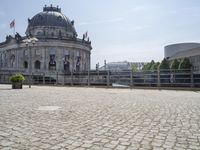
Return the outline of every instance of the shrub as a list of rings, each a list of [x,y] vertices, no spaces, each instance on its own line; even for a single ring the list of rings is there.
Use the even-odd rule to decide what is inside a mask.
[[[21,74],[14,74],[16,75],[12,75],[10,78],[10,80],[12,83],[23,82],[25,80],[24,76]]]

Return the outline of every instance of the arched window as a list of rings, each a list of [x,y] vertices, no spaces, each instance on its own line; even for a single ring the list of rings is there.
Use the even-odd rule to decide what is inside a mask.
[[[40,69],[41,62],[37,60],[36,62],[35,60],[35,69]]]
[[[28,62],[26,61],[25,60],[23,64],[24,68],[26,68],[27,70],[28,66]]]

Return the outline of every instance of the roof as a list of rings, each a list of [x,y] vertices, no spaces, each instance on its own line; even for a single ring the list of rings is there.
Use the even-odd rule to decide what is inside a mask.
[[[74,26],[74,21],[70,21],[65,15],[61,13],[61,9],[57,7],[53,7],[52,5],[49,7],[45,6],[43,9],[43,12],[41,12],[35,15],[32,19],[28,19],[28,26],[27,31],[30,28],[45,26],[56,27],[62,27],[69,31],[73,32],[75,35],[76,33]]]
[[[200,47],[196,48],[183,51],[177,53],[173,56],[171,58],[173,59],[178,58],[176,59],[180,58],[189,57],[200,55]]]

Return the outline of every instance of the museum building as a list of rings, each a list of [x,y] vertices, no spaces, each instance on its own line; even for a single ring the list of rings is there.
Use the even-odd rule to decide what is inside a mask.
[[[0,70],[9,70],[15,72],[28,73],[31,66],[31,72],[35,73],[39,72],[43,72],[47,75],[53,72],[77,72],[86,71],[90,69],[90,56],[92,47],[91,46],[91,42],[84,33],[83,38],[78,38],[78,36],[74,25],[74,21],[69,20],[61,11],[61,8],[51,6],[45,6],[42,11],[30,19],[28,19],[28,26],[25,33],[27,35],[22,36],[17,32],[14,37],[10,35],[6,37],[5,41],[0,43]]]

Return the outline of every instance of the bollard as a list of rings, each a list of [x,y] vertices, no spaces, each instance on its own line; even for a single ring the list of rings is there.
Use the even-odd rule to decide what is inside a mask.
[[[90,86],[90,70],[88,70],[88,86]]]
[[[58,83],[58,72],[56,72],[56,86]]]
[[[73,71],[71,71],[71,86],[73,86]]]
[[[130,87],[132,90],[133,86],[133,70],[131,70],[130,75]]]
[[[157,87],[160,87],[160,72],[161,71],[157,70]]]
[[[45,73],[43,73],[43,85],[45,85]]]
[[[191,88],[195,87],[194,86],[194,79],[193,68],[191,68],[191,74],[190,72],[191,80]]]
[[[110,83],[110,73],[108,69],[107,74],[107,87],[109,87]]]

